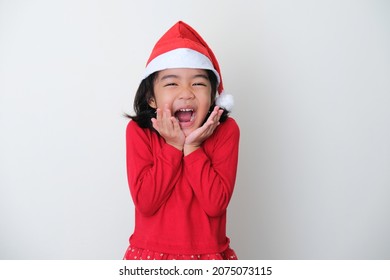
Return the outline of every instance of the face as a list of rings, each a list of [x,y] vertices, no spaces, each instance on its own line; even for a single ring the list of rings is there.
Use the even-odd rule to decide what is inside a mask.
[[[178,69],[169,69],[160,71],[157,75],[154,85],[154,90],[155,98],[149,101],[149,105],[154,108],[163,108],[167,104],[170,109],[172,114],[179,122],[181,128],[186,136],[202,125],[211,105],[211,84],[206,71],[202,69],[176,68]]]

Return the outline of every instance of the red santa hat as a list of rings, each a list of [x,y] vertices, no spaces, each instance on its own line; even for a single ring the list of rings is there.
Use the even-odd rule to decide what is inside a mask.
[[[200,35],[191,27],[182,21],[179,21],[173,26],[157,41],[147,62],[145,71],[144,78],[157,71],[174,68],[193,68],[209,70],[214,72],[218,80],[218,91],[219,95],[216,100],[216,105],[230,111],[233,106],[233,97],[224,92],[221,73],[218,62],[214,54],[210,48]]]

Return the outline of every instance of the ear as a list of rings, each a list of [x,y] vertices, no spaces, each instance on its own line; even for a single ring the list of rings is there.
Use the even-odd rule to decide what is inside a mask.
[[[148,102],[148,105],[153,108],[156,109],[157,109],[157,105],[155,99],[154,98],[150,98]]]

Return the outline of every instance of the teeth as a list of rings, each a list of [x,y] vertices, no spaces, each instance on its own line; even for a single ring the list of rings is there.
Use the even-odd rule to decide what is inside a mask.
[[[180,122],[178,117],[177,117],[176,113],[181,112],[191,112],[191,115],[190,122],[194,121],[195,117],[194,109],[190,108],[180,108],[182,109],[178,109],[176,112],[175,110],[175,114],[176,120]]]

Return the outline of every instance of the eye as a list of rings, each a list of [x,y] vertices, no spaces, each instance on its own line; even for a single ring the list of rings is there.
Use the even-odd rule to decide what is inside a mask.
[[[165,87],[170,87],[177,86],[177,84],[175,83],[168,83],[163,86]]]
[[[198,83],[193,83],[193,86],[202,86],[204,87],[208,86],[204,83],[200,83],[202,82]]]

